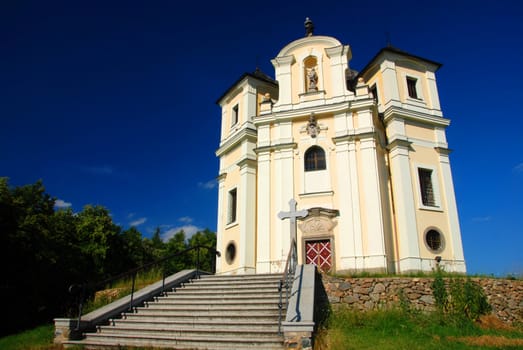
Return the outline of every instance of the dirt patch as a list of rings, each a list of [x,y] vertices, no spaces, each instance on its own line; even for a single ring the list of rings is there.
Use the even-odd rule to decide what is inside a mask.
[[[477,320],[477,324],[483,329],[490,329],[499,330],[514,331],[515,329],[506,323],[505,323],[498,318],[494,315],[490,314],[491,315],[483,315]]]
[[[449,337],[446,339],[453,341],[458,341],[464,343],[468,345],[481,346],[497,347],[512,346],[523,346],[523,339],[513,339],[500,336],[483,335],[476,337]]]

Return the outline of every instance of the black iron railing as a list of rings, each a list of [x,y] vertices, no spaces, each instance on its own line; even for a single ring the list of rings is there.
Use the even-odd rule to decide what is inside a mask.
[[[279,315],[278,332],[280,336],[282,333],[283,309],[287,309],[289,300],[290,293],[291,291],[297,264],[297,249],[296,242],[293,238],[288,254],[283,276],[279,284]]]
[[[168,275],[177,272],[169,270],[166,266],[168,262],[178,257],[183,256],[192,251],[196,251],[196,258],[193,266],[196,270],[196,277],[199,278],[201,270],[201,254],[202,250],[206,251],[211,260],[211,271],[205,272],[215,273],[215,257],[221,255],[215,248],[198,245],[170,255],[127,271],[123,273],[113,276],[102,281],[93,283],[89,282],[81,284],[70,285],[69,292],[78,297],[78,309],[77,330],[80,329],[84,303],[95,291],[102,289],[116,281],[132,279],[129,306],[128,310],[132,312],[134,305],[134,296],[136,284],[136,278],[139,273],[155,267],[160,267],[162,270],[162,284],[161,295],[165,295],[165,280]]]

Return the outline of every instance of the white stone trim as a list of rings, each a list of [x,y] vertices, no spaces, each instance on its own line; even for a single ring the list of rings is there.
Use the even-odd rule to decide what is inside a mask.
[[[240,266],[248,270],[255,270],[256,262],[255,264],[256,254],[255,250],[256,220],[255,204],[256,192],[256,167],[253,161],[247,160],[240,164],[240,185],[241,191],[237,194],[238,198],[238,211],[237,216],[239,220],[240,240],[238,249],[239,251]]]
[[[390,161],[391,186],[393,191],[395,212],[397,243],[397,261],[396,272],[402,272],[420,269],[419,261],[420,251],[419,240],[416,217],[416,210],[409,156],[409,143],[397,141],[397,143],[390,145],[389,157]]]
[[[271,224],[272,220],[270,211],[271,203],[271,154],[269,150],[258,154],[258,166],[257,189],[257,239],[256,272],[259,273],[269,273],[271,268],[270,263],[271,255]]]
[[[464,255],[463,251],[460,226],[452,176],[448,154],[448,150],[438,149],[440,156],[440,166],[444,192],[445,192],[445,201],[450,232],[448,233],[454,260],[463,262],[462,266],[458,267],[460,270],[462,267],[464,273],[466,269],[464,261]]]

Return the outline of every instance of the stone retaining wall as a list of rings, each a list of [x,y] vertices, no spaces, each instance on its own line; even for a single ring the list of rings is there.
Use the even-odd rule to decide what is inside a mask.
[[[323,275],[323,282],[330,302],[333,306],[345,304],[354,309],[362,311],[395,307],[406,301],[414,308],[422,310],[434,310],[435,308],[431,285],[434,278],[418,278],[396,277],[374,278],[339,278]],[[471,278],[483,288],[495,315],[501,320],[508,323],[517,322],[523,322],[523,280],[512,280],[488,278]]]

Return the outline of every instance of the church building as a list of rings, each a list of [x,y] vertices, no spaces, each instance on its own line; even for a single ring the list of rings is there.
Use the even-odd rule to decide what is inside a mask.
[[[221,138],[216,154],[220,159],[217,232],[217,248],[222,254],[217,260],[217,274],[277,273],[283,271],[291,244],[293,228],[290,220],[282,220],[280,213],[301,211],[297,222],[296,240],[299,264],[314,264],[322,270],[333,272],[374,272],[403,273],[432,270],[438,265],[448,272],[466,272],[446,134],[450,121],[444,117],[440,105],[435,74],[441,64],[389,46],[381,49],[359,73],[350,68],[351,47],[332,37],[315,35],[311,21],[306,19],[306,36],[287,44],[272,61],[275,71],[274,79],[258,70],[244,74],[216,101],[221,108]]]

